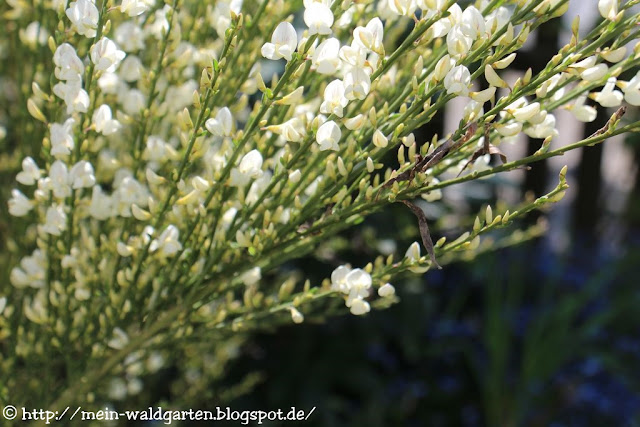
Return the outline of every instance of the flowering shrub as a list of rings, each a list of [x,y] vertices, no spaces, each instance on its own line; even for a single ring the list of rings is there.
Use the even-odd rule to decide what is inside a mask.
[[[1,6],[4,34],[0,39],[3,169],[17,180],[8,199],[11,229],[6,243],[8,284],[0,290],[0,343],[3,347],[0,396],[13,402],[38,400],[61,409],[72,402],[99,403],[140,393],[146,377],[178,359],[185,380],[177,389],[201,390],[218,377],[247,332],[266,325],[303,322],[306,314],[321,315],[340,301],[356,316],[395,302],[393,278],[405,272],[423,273],[431,268],[526,238],[526,233],[497,240],[483,237],[533,210],[560,200],[568,186],[563,168],[556,189],[520,206],[490,207],[463,224],[470,229],[452,241],[432,241],[422,204],[438,202],[447,187],[514,169],[580,147],[599,143],[614,135],[640,130],[640,122],[621,123],[626,104],[640,106],[640,72],[628,82],[617,77],[639,66],[637,15],[628,10],[639,1],[600,0],[596,6],[605,20],[583,38],[575,21],[570,42],[537,74],[530,70],[510,85],[504,74],[533,30],[568,10],[568,0],[479,0],[464,7],[448,0],[331,1],[171,0],[52,0],[33,3],[11,0]],[[282,267],[287,261],[310,254],[316,256],[341,232],[394,202],[403,202],[416,217],[421,242],[410,245],[404,257],[380,256],[363,266],[340,265],[321,283],[313,283]],[[587,139],[550,148],[552,140],[562,140],[556,129],[555,109],[569,109],[578,121],[594,121],[597,113],[591,100],[603,107],[616,108],[606,126]],[[453,134],[419,142],[414,133],[455,97],[467,97],[461,124]],[[538,151],[529,157],[508,160],[498,147],[515,142],[520,133],[542,140]],[[388,154],[397,153],[397,164],[387,169]],[[44,366],[42,381],[29,377]]]

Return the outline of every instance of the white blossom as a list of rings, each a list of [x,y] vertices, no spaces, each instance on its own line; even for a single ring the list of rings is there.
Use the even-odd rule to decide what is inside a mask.
[[[45,253],[39,249],[35,249],[32,255],[24,257],[20,262],[19,266],[15,267],[11,270],[10,277],[11,284],[17,288],[24,288],[26,287],[39,288],[43,287],[45,283],[47,263]]]
[[[176,226],[172,225],[168,225],[158,238],[153,240],[149,248],[150,252],[160,251],[162,255],[167,256],[172,256],[182,249],[182,246],[178,239],[179,237],[179,231]]]
[[[334,20],[333,14],[329,6],[319,2],[313,2],[305,7],[304,20],[309,29],[309,35],[319,34],[322,35],[326,35],[331,34],[331,30]]]
[[[618,4],[619,0],[598,0],[598,9],[602,17],[606,19],[612,20],[616,17],[618,13],[618,9],[619,5]]]
[[[128,55],[123,61],[120,66],[118,70],[119,77],[121,77],[125,81],[132,83],[137,81],[141,78],[143,70],[143,66],[140,58],[134,55]]]
[[[150,5],[148,0],[122,0],[120,7],[120,11],[127,14],[128,16],[133,17],[140,15],[144,13],[148,10]]]
[[[81,160],[73,166],[69,172],[69,180],[73,189],[88,188],[95,186],[96,180],[94,174],[94,170],[91,164],[87,161]]]
[[[597,92],[593,94],[593,99],[597,102],[603,107],[616,107],[620,106],[623,100],[623,94],[619,91],[614,89],[617,81],[616,77],[612,77],[608,79],[606,84],[601,92]]]
[[[292,59],[292,55],[296,48],[297,44],[297,35],[294,26],[288,22],[281,22],[276,28],[271,38],[271,42],[263,44],[261,51],[262,55],[267,59],[276,60],[283,58],[289,61]]]
[[[74,141],[72,133],[72,128],[75,123],[74,118],[69,118],[62,124],[54,123],[50,125],[51,155],[57,158],[68,155],[70,154],[74,147]]]
[[[125,52],[119,49],[115,42],[106,37],[102,37],[96,44],[91,47],[90,52],[91,59],[98,71],[104,71],[113,72],[126,55]]]
[[[16,179],[18,182],[24,185],[34,185],[41,176],[41,172],[36,163],[34,159],[30,157],[26,157],[22,162],[22,171],[17,174]]]
[[[386,298],[395,295],[395,290],[394,286],[389,283],[386,283],[378,289],[378,295],[381,297]]]
[[[109,106],[104,104],[96,109],[92,117],[92,122],[95,127],[96,132],[100,133],[104,135],[111,135],[119,131],[122,125],[116,120],[112,119],[112,114],[111,110]]]
[[[333,114],[339,117],[343,117],[344,108],[348,105],[349,101],[345,95],[345,88],[343,82],[340,80],[334,80],[328,84],[324,91],[324,100],[320,108],[320,112],[326,114]]]
[[[67,229],[67,216],[64,210],[64,206],[59,204],[51,206],[47,209],[45,223],[42,227],[42,230],[47,233],[56,236],[60,236],[63,231]]]
[[[444,81],[445,88],[447,89],[447,93],[462,96],[467,96],[469,93],[469,89],[471,85],[471,76],[469,70],[464,65],[460,65],[452,68],[446,75]]]
[[[363,49],[379,53],[383,51],[383,38],[384,28],[381,20],[377,17],[370,20],[365,27],[356,27],[353,33],[354,41],[357,45]]]
[[[318,129],[316,136],[316,140],[320,147],[321,151],[329,150],[333,150],[338,151],[339,147],[338,143],[341,137],[341,131],[339,126],[333,121],[328,121],[321,125]]]
[[[409,16],[413,16],[417,7],[416,0],[387,0],[389,8],[392,12],[398,15]]]
[[[77,0],[70,3],[68,8],[66,11],[66,15],[72,23],[78,33],[89,38],[94,37],[96,33],[99,16],[99,12],[94,3],[90,0]]]
[[[230,181],[230,186],[243,187],[248,184],[251,179],[259,178],[263,173],[262,168],[263,158],[259,151],[254,149],[244,155],[238,167],[231,170]]]
[[[357,99],[362,100],[367,96],[370,90],[371,84],[370,76],[362,69],[358,68],[353,68],[348,72],[346,73],[343,80],[345,97],[349,100]]]
[[[577,98],[574,103],[570,108],[570,110],[573,114],[576,119],[582,122],[591,122],[595,120],[597,116],[597,111],[594,107],[586,105],[585,104],[587,97],[586,95]]]
[[[216,136],[222,137],[225,136],[231,136],[234,124],[234,120],[232,115],[228,107],[224,107],[219,110],[215,118],[211,118],[206,121],[205,124],[206,129],[211,133]]]
[[[27,198],[24,194],[17,189],[13,189],[11,192],[12,196],[8,202],[8,208],[9,214],[13,216],[20,217],[27,215],[31,211],[33,207],[33,202]]]
[[[321,74],[325,74],[330,75],[336,72],[340,63],[339,55],[340,43],[338,39],[334,38],[330,38],[323,41],[315,50],[312,56],[312,64],[316,67],[316,71]]]

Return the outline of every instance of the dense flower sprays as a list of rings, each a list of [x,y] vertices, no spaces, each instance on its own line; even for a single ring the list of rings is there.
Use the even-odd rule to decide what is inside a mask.
[[[421,203],[448,203],[441,190],[456,184],[505,171],[622,133],[639,130],[640,123],[620,124],[624,108],[615,113],[605,128],[587,140],[549,151],[550,141],[558,136],[554,111],[565,108],[581,121],[594,121],[597,104],[606,109],[640,104],[640,81],[637,19],[628,8],[638,2],[598,1],[604,21],[583,38],[574,23],[572,40],[536,75],[529,71],[511,84],[504,75],[533,29],[568,10],[568,0],[479,0],[465,7],[448,0],[330,1],[305,0],[300,11],[295,1],[82,0],[39,2],[37,7],[13,0],[2,7],[3,28],[21,32],[21,38],[0,36],[0,55],[17,55],[26,70],[16,68],[11,60],[2,66],[2,102],[8,115],[0,115],[0,137],[12,141],[15,183],[7,197],[14,233],[10,240],[10,284],[0,289],[0,342],[11,351],[2,360],[0,394],[20,390],[30,399],[41,395],[42,406],[57,395],[57,410],[76,400],[88,405],[140,394],[146,377],[180,356],[185,393],[201,390],[221,374],[223,366],[248,331],[257,327],[321,316],[341,300],[355,316],[396,301],[392,279],[405,271],[421,272],[495,247],[485,236],[530,211],[561,199],[567,186],[563,169],[558,186],[548,194],[515,207],[492,209],[459,225],[473,227],[452,241],[441,238],[433,243]],[[404,257],[394,257],[394,248],[363,266],[338,265],[328,268],[324,284],[299,283],[305,272],[280,269],[286,261],[306,255],[332,260],[334,237],[370,214],[400,200],[415,214],[422,244],[411,244]],[[425,144],[412,134],[455,96],[467,99],[459,130]],[[498,147],[511,142],[522,132],[543,142],[533,156],[508,161]],[[17,370],[39,363],[49,364],[43,379],[49,386],[21,382]],[[384,169],[383,158],[397,151],[397,170]],[[204,358],[198,344],[209,342],[219,351]],[[515,243],[527,233],[501,239],[496,245]],[[491,154],[498,154],[504,163],[491,166]]]

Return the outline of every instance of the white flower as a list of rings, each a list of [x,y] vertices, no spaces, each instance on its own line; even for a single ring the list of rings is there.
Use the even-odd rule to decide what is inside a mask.
[[[13,189],[11,193],[12,195],[8,202],[8,209],[11,216],[21,217],[27,215],[33,207],[33,203],[21,192],[17,189]]]
[[[83,160],[77,163],[73,166],[69,172],[69,181],[71,182],[72,188],[76,189],[93,187],[95,185],[96,181],[94,174],[94,170],[90,162]]]
[[[607,65],[603,63],[596,65],[585,70],[580,74],[581,78],[586,81],[591,82],[597,81],[601,79],[608,73],[609,69]]]
[[[231,136],[233,128],[234,122],[233,117],[228,107],[225,107],[219,110],[215,118],[211,118],[206,121],[205,124],[206,129],[211,133],[216,136],[222,137],[227,136]]]
[[[340,266],[333,271],[331,275],[331,290],[338,291],[347,294],[349,293],[349,286],[346,280],[347,275],[351,272],[351,268],[344,266]]]
[[[384,28],[381,20],[376,17],[369,21],[366,27],[356,27],[353,33],[354,41],[357,45],[363,49],[372,51],[380,54],[383,50],[383,38]]]
[[[26,157],[22,162],[22,171],[17,174],[16,179],[18,182],[24,185],[34,185],[41,175],[41,172],[36,163],[31,157]]]
[[[334,80],[328,84],[324,91],[324,100],[320,108],[320,112],[326,114],[333,114],[339,117],[343,117],[343,111],[350,101],[345,96],[345,90],[343,82],[340,80]]]
[[[338,143],[341,137],[341,131],[338,125],[333,121],[328,121],[321,125],[318,129],[316,136],[316,140],[319,145],[321,151],[329,150],[333,150],[338,151],[339,147]]]
[[[259,151],[255,149],[244,155],[238,167],[232,169],[230,177],[230,183],[229,185],[237,187],[244,187],[252,179],[259,178],[263,173],[262,168],[263,158]]]
[[[615,77],[610,77],[606,84],[601,92],[597,92],[593,94],[593,99],[597,102],[603,107],[616,107],[620,106],[623,100],[623,95],[619,90],[614,90],[617,81]]]
[[[144,49],[144,34],[140,26],[131,21],[127,21],[120,24],[115,28],[114,37],[119,46],[121,46],[124,51],[128,52],[132,52]]]
[[[112,200],[110,196],[103,193],[101,187],[97,185],[93,187],[91,201],[89,207],[89,214],[94,218],[100,220],[105,220],[112,216],[113,216],[113,204]]]
[[[59,160],[57,160],[50,166],[48,184],[55,197],[60,198],[68,197],[71,193],[71,188],[69,184],[69,178],[67,168],[65,164]]]
[[[510,121],[504,124],[497,124],[496,127],[497,131],[504,137],[511,137],[516,135],[520,133],[523,127],[522,123],[515,121]]]
[[[36,44],[45,45],[47,42],[49,35],[48,31],[37,22],[32,22],[24,29],[20,29],[19,34],[21,40],[25,45],[32,46],[36,46]]]
[[[338,39],[334,38],[330,38],[323,41],[315,50],[312,56],[312,64],[316,67],[316,71],[321,74],[329,75],[335,73],[340,63],[339,55],[340,43]]]
[[[240,277],[240,279],[246,286],[250,286],[254,285],[260,281],[262,277],[261,274],[261,267],[254,267],[244,272]]]
[[[462,14],[460,23],[459,23],[462,33],[474,40],[484,35],[486,30],[484,18],[479,10],[473,6],[468,6]]]
[[[122,0],[122,3],[120,7],[120,12],[128,14],[131,18],[142,14],[148,10],[150,5],[148,0]]]
[[[42,230],[47,233],[56,236],[61,236],[62,231],[66,230],[67,224],[67,216],[62,205],[55,205],[48,208],[46,214],[46,219],[45,223],[42,227]]]
[[[454,25],[447,35],[447,45],[449,54],[453,57],[456,58],[466,55],[470,50],[473,44],[473,39],[465,34],[461,26],[459,25]]]
[[[611,20],[615,19],[615,18],[618,13],[618,0],[598,0],[598,9],[600,13],[603,18]]]
[[[290,142],[300,142],[306,133],[305,127],[302,121],[297,117],[293,117],[293,118],[285,122],[280,125],[275,125],[269,126],[264,129],[273,132],[282,136],[286,140]]]
[[[175,254],[182,249],[182,244],[178,241],[179,235],[179,230],[173,225],[168,225],[158,238],[153,240],[149,248],[151,252],[155,252],[157,250],[161,251],[162,255],[167,256],[171,256]]]
[[[292,307],[289,308],[293,323],[299,324],[303,322],[304,321],[304,317],[296,308]]]
[[[361,48],[355,40],[350,45],[346,45],[341,47],[339,51],[339,58],[343,61],[345,65],[351,66],[351,68],[364,68],[366,60],[367,51]]]
[[[55,77],[61,80],[81,80],[84,69],[84,65],[78,56],[74,47],[67,43],[63,43],[57,47],[53,57],[53,60],[56,66],[55,71]]]
[[[53,88],[53,93],[60,98],[63,99],[67,107],[67,114],[72,114],[75,112],[86,113],[88,109],[90,101],[89,95],[82,87],[82,82],[79,78],[74,80],[70,79],[65,83],[57,83]]]
[[[50,131],[51,151],[51,155],[57,158],[68,155],[70,154],[74,147],[74,142],[72,132],[72,128],[75,123],[74,118],[69,118],[62,124],[55,123],[51,124]]]
[[[125,112],[130,115],[135,115],[145,108],[146,101],[146,97],[140,90],[136,89],[130,89],[124,94],[120,100],[121,105]]]
[[[388,0],[388,5],[390,10],[394,13],[398,15],[409,16],[413,16],[417,7],[416,0]]]
[[[384,298],[393,296],[395,293],[395,288],[390,283],[386,283],[378,289],[378,294],[379,296]]]
[[[95,127],[96,132],[100,133],[104,135],[110,135],[115,133],[119,131],[122,125],[116,120],[112,119],[112,114],[111,110],[109,106],[104,104],[97,108],[92,117],[92,121]]]
[[[578,120],[582,122],[591,122],[595,120],[597,116],[597,111],[594,107],[586,105],[585,104],[587,97],[586,95],[577,98],[574,103],[570,108],[570,110],[576,118]]]
[[[31,256],[26,256],[20,261],[20,265],[12,269],[10,275],[10,280],[13,286],[17,288],[23,288],[28,286],[34,288],[39,288],[43,287],[45,283],[47,263],[45,253],[39,249],[36,249]]]
[[[266,59],[276,60],[283,58],[289,61],[292,59],[292,55],[296,48],[297,44],[297,35],[294,26],[287,22],[281,22],[276,28],[271,38],[271,42],[263,45],[261,49],[262,54]]]
[[[95,36],[99,17],[99,12],[94,3],[90,0],[77,0],[70,3],[69,7],[66,11],[66,15],[72,23],[78,33],[90,38]]]
[[[346,275],[345,279],[349,292],[349,299],[362,298],[366,298],[369,294],[369,290],[372,284],[372,279],[370,274],[365,271],[361,269],[357,268],[352,270]]]
[[[133,55],[128,55],[121,64],[119,68],[119,76],[125,81],[130,82],[135,82],[139,80],[142,76],[143,66],[141,60],[137,56]]]
[[[447,93],[462,96],[467,96],[469,93],[469,88],[471,84],[471,76],[469,70],[464,65],[460,65],[452,68],[446,75],[444,81],[445,88],[447,89]]]
[[[555,127],[556,125],[556,120],[554,114],[547,114],[543,122],[529,127],[525,128],[525,133],[532,138],[537,138],[544,139],[549,137],[556,136],[558,133]]]
[[[305,7],[304,18],[304,22],[309,28],[309,36],[316,34],[325,35],[331,34],[331,27],[334,21],[334,16],[329,6],[318,2],[314,2]]]
[[[368,313],[370,310],[370,306],[368,302],[361,298],[357,298],[350,300],[348,300],[347,305],[350,309],[350,312],[354,315],[362,315]]]
[[[95,65],[97,71],[104,71],[113,72],[126,55],[124,51],[118,49],[118,46],[110,39],[106,37],[102,37],[96,44],[91,47],[90,52],[91,60]]]
[[[532,103],[510,111],[514,118],[519,122],[524,122],[529,120],[535,116],[540,112],[540,104],[537,102]]]
[[[618,81],[618,83],[624,93],[626,101],[630,104],[634,106],[640,106],[640,71],[628,82]]]
[[[366,98],[370,90],[371,82],[369,75],[362,69],[358,68],[353,68],[348,72],[346,73],[343,80],[345,96],[348,100],[358,99],[361,100]]]

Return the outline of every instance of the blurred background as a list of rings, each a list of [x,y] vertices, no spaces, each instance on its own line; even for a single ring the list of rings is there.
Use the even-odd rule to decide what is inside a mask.
[[[547,213],[529,215],[529,225],[538,222],[542,214],[549,229],[545,236],[480,257],[470,262],[447,265],[443,270],[403,278],[395,283],[401,303],[359,319],[348,315],[315,325],[313,319],[255,337],[243,348],[241,357],[229,365],[227,379],[229,387],[251,371],[259,375],[253,390],[229,402],[233,410],[318,407],[306,425],[342,426],[640,426],[640,183],[637,171],[640,160],[640,136],[634,135],[610,139],[602,144],[532,165],[532,170],[514,172],[445,190],[446,204],[426,204],[428,216],[475,214],[498,198],[515,204],[532,194],[539,196],[555,187],[560,168],[569,165],[568,181],[571,187],[563,201]],[[418,235],[415,221],[405,209],[392,207],[373,216],[346,237],[354,248],[339,252],[333,263],[304,258],[296,265],[318,281],[343,261],[362,266],[381,251],[402,253]],[[507,80],[512,83],[530,66],[536,73],[569,40],[571,23],[577,14],[586,33],[600,18],[594,1],[571,1],[569,11],[562,20],[554,20],[539,29],[518,57]],[[595,123],[578,123],[567,110],[556,113],[560,136],[552,143],[560,147],[588,136],[604,125],[613,112],[601,109]],[[464,102],[463,98],[415,135],[418,141],[429,141],[435,132],[441,135],[457,128]],[[523,138],[514,145],[500,147],[511,158],[519,158],[537,151],[542,141]],[[461,233],[441,221],[433,225],[433,239]],[[637,117],[638,109],[630,108],[627,114]]]

